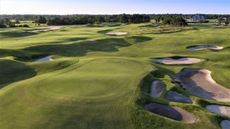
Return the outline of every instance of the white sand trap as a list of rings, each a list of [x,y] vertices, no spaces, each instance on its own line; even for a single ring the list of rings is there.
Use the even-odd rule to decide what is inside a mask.
[[[33,62],[45,62],[52,61],[52,59],[53,61],[52,56],[46,56],[48,57],[44,57],[36,60]]]
[[[58,30],[64,27],[62,26],[50,26],[46,27],[39,27],[39,29],[30,31],[27,32],[31,32],[36,33],[42,32],[46,32],[56,30]]]
[[[109,32],[105,34],[108,34],[106,35],[117,36],[123,36],[128,34],[128,32]]]
[[[179,58],[157,58],[153,59],[153,61],[159,63],[167,65],[186,65],[195,64],[201,62],[201,59],[193,58],[188,58],[183,57]]]
[[[222,129],[230,129],[230,120],[223,120],[221,123],[221,125]]]
[[[48,26],[48,29],[51,30],[58,30],[63,28],[63,26]]]
[[[199,97],[206,99],[215,100],[223,102],[230,102],[230,89],[224,87],[214,81],[211,75],[211,71],[207,70],[208,69],[189,68],[183,68],[180,73],[176,74],[174,77],[176,80],[180,82],[183,87],[184,88],[192,94]]]
[[[215,113],[222,116],[230,117],[230,107],[226,106],[214,105],[209,105],[205,108],[209,111]]]
[[[224,49],[225,48],[221,46],[209,45],[194,45],[196,46],[191,46],[187,47],[188,50],[193,51],[197,51],[207,49],[212,50],[216,50],[216,51]]]
[[[151,87],[150,95],[153,97],[159,97],[162,93],[164,90],[166,86],[167,85],[163,82],[159,81],[153,81]]]
[[[173,107],[165,105],[155,103],[151,103],[151,104],[146,105],[144,108],[149,111],[156,114],[169,118],[179,121],[181,121],[187,123],[194,123],[198,120],[195,115],[185,110],[178,107]]]

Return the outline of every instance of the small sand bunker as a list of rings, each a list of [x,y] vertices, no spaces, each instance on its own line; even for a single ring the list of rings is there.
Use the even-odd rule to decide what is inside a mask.
[[[193,51],[197,51],[205,49],[214,50],[216,51],[224,49],[225,48],[221,46],[209,45],[194,45],[196,46],[191,46],[187,47],[188,50]]]
[[[230,129],[230,120],[223,120],[221,123],[221,125],[222,129]]]
[[[106,35],[117,36],[123,36],[128,34],[128,32],[109,32],[105,34],[108,34]]]
[[[168,91],[166,94],[165,98],[170,101],[173,102],[177,102],[188,103],[192,103],[192,100],[190,98],[178,93],[174,91]]]
[[[167,85],[163,82],[156,80],[158,81],[153,81],[151,87],[150,95],[153,97],[159,97],[162,93],[164,90],[166,86]]]
[[[51,30],[58,30],[64,27],[62,26],[48,26],[48,29]]]
[[[226,106],[214,105],[209,105],[205,108],[209,111],[215,113],[222,116],[230,117],[230,107]]]
[[[36,60],[33,62],[45,62],[52,61],[52,59],[53,61],[52,56],[46,56],[48,57],[44,57]]]
[[[168,57],[170,58],[157,58],[153,59],[153,61],[159,63],[167,65],[184,65],[195,64],[201,62],[201,60],[196,58],[188,58],[184,57],[172,58]]]
[[[165,105],[153,103],[146,105],[144,108],[149,111],[156,114],[166,117],[179,121],[181,121],[187,123],[194,123],[198,120],[197,119],[194,114],[187,112],[187,111],[177,107],[172,107]]]
[[[184,88],[189,92],[194,95],[205,99],[215,100],[223,102],[230,102],[230,89],[224,87],[217,83],[213,79],[211,75],[211,71],[207,70],[208,69],[189,68],[185,68],[181,70],[181,72],[173,76],[178,81],[179,81],[183,88]]]

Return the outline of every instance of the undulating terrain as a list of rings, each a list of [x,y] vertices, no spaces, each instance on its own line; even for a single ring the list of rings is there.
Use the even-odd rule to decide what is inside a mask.
[[[190,25],[187,27],[173,27],[167,26],[161,27],[154,24],[146,23],[148,24],[134,24],[114,26],[105,24],[104,26],[66,26],[56,29],[45,31],[34,31],[39,29],[38,27],[26,28],[14,28],[0,29],[0,129],[159,129],[221,129],[220,124],[222,120],[230,120],[229,116],[220,116],[207,110],[206,105],[217,105],[230,106],[230,101],[224,102],[202,98],[194,95],[183,88],[175,86],[173,76],[178,73],[184,68],[204,68],[211,71],[213,79],[223,87],[230,88],[230,27],[218,27],[212,24]],[[196,122],[190,123],[175,120],[150,112],[145,109],[145,105],[150,103],[155,103],[177,107],[179,107],[193,114],[197,118]],[[164,57],[188,57],[201,59],[201,62],[190,65],[166,65],[154,62],[152,58],[161,58]],[[167,91],[175,91],[188,97],[192,100],[192,103],[171,102],[164,98]],[[154,80],[158,80],[163,82],[167,85],[160,96],[156,97],[150,96],[151,85]],[[202,45],[204,44],[221,46],[225,49],[217,51],[209,50],[191,51],[186,48],[193,45]],[[116,32],[126,32],[129,34],[122,36],[113,36],[106,34],[111,31]],[[41,58],[48,56],[53,57],[48,61],[35,61]]]

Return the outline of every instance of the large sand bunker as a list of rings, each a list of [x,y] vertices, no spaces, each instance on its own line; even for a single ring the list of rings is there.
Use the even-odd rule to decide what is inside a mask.
[[[222,129],[230,129],[230,120],[223,120],[221,123],[221,125]]]
[[[210,45],[193,45],[195,46],[191,46],[187,47],[188,50],[193,51],[197,51],[205,49],[213,50],[218,51],[216,50],[221,50],[225,47],[220,46]]]
[[[105,34],[108,34],[106,35],[117,36],[123,36],[128,34],[128,32],[109,32]]]
[[[209,111],[215,113],[222,116],[230,117],[230,107],[226,106],[214,105],[209,105],[205,108]]]
[[[175,120],[180,121],[187,123],[194,123],[198,120],[197,119],[194,114],[187,112],[187,111],[177,107],[172,107],[165,105],[153,103],[147,105],[146,104],[145,109],[153,113],[155,113],[162,116],[170,118]]]
[[[27,32],[31,32],[36,33],[42,32],[46,32],[51,31],[58,30],[64,27],[62,26],[50,26],[46,27],[41,27],[38,29],[30,31]]]
[[[167,85],[163,82],[159,81],[153,81],[151,87],[150,95],[153,97],[159,97],[162,93],[164,90],[166,86]]]
[[[53,60],[52,56],[46,56],[48,57],[44,57],[36,60],[33,62],[45,62],[52,61]]]
[[[192,100],[190,98],[178,93],[174,91],[168,91],[166,94],[165,98],[170,101],[173,102],[177,102],[188,103],[192,103]]]
[[[196,58],[190,58],[182,57],[174,58],[168,57],[170,58],[157,58],[153,59],[153,61],[159,63],[167,65],[184,65],[195,64],[201,62],[201,60]]]
[[[199,97],[207,99],[220,101],[223,102],[230,102],[230,89],[224,87],[217,83],[213,79],[211,75],[211,71],[207,70],[208,69],[189,68],[185,68],[181,70],[181,72],[175,75],[174,76],[175,79],[180,82],[181,86],[191,93],[192,94]]]

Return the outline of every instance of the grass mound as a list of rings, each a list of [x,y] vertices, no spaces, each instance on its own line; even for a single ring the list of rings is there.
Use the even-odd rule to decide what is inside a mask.
[[[1,88],[6,84],[22,80],[30,78],[36,75],[36,71],[32,68],[22,63],[10,60],[0,60],[0,69],[1,67],[0,74],[0,88]]]

